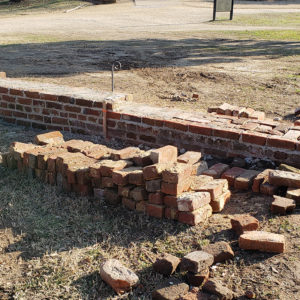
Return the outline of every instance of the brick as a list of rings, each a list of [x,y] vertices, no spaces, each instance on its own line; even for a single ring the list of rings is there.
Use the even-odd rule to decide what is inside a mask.
[[[210,124],[198,124],[196,125],[189,125],[189,132],[201,135],[211,136],[212,134],[212,126],[211,128]]]
[[[210,274],[209,268],[205,268],[207,269],[200,271],[202,272],[196,273],[197,274],[191,272],[187,272],[186,276],[186,280],[188,284],[195,287],[199,287],[203,285],[209,278],[209,274]],[[195,300],[196,300],[199,298],[195,298]]]
[[[170,128],[175,130],[184,131],[184,132],[188,131],[188,124],[181,123],[172,121],[166,121],[165,119],[164,123],[164,127]]]
[[[286,134],[283,137],[283,138],[295,140],[298,140],[300,136],[300,130],[288,130]]]
[[[189,151],[188,151],[183,154],[179,156],[178,155],[177,162],[184,163],[194,164],[198,162],[201,158],[202,155],[201,152]]]
[[[254,113],[254,109],[250,108],[245,108],[247,109],[243,109],[242,112],[241,110],[238,116],[240,118],[249,118],[251,114],[252,115]]]
[[[99,200],[102,200],[104,196],[104,189],[98,188],[94,188],[94,197]]]
[[[210,204],[212,208],[213,212],[221,212],[224,208],[227,202],[230,200],[231,196],[231,192],[232,191],[228,190],[221,195],[216,198],[214,199],[216,200],[211,201]]]
[[[213,255],[203,251],[194,251],[184,256],[181,261],[180,266],[180,270],[181,272],[188,271],[194,273],[198,273],[208,268],[213,264],[214,260],[214,259]]]
[[[131,167],[120,170],[117,170],[113,171],[112,175],[112,179],[115,184],[118,185],[127,185],[129,182],[129,178],[130,174],[131,174],[137,171],[141,171],[141,168],[139,167]]]
[[[212,201],[215,201],[217,198],[218,197],[228,190],[228,183],[226,179],[218,179],[210,181],[202,185],[197,187],[196,191],[203,192],[208,192],[210,195]]]
[[[272,169],[267,169],[257,175],[253,180],[252,191],[255,193],[259,193],[260,191],[260,185],[268,180],[269,174],[269,173],[271,170]]]
[[[247,190],[251,188],[254,179],[259,173],[258,171],[254,170],[246,170],[246,171],[236,178],[234,184],[234,188],[238,190]]]
[[[205,206],[210,203],[211,198],[209,193],[207,192],[186,192],[188,193],[184,193],[177,198],[177,203],[179,212],[180,211],[193,211]]]
[[[178,197],[169,195],[166,195],[165,197],[164,195],[163,202],[167,207],[176,208],[176,209],[178,208],[177,201]]]
[[[232,167],[234,168],[229,169],[222,174],[221,178],[225,179],[227,180],[230,187],[233,187],[234,185],[235,179],[240,176],[240,175],[246,171],[245,169],[237,167]]]
[[[194,226],[198,224],[206,221],[212,214],[212,209],[210,205],[206,205],[206,206],[199,208],[199,209],[192,212],[179,212],[178,215],[178,220],[179,222]]]
[[[113,172],[119,170],[132,166],[132,162],[131,162],[127,160],[114,161],[112,160],[103,160],[100,169],[101,176],[112,177]]]
[[[200,191],[198,190],[209,182],[213,181],[213,178],[210,176],[204,175],[201,175],[197,176],[192,176],[191,179],[191,184],[190,189],[193,191]]]
[[[294,123],[294,126],[300,126],[300,120],[296,120]]]
[[[35,137],[34,142],[39,145],[45,145],[50,144],[55,145],[63,143],[64,141],[63,135],[58,131],[55,131],[47,133],[38,135]]]
[[[105,188],[104,191],[103,195],[106,201],[113,205],[119,205],[117,204],[121,203],[121,198],[118,194],[118,193],[115,189],[109,188]]]
[[[249,231],[251,232],[246,232],[239,237],[239,247],[245,250],[257,250],[265,252],[281,253],[285,252],[286,245],[285,244],[285,238],[284,236],[280,234],[276,234],[268,232],[260,231]]]
[[[174,220],[178,220],[178,217],[179,213],[178,209],[170,207],[165,207],[165,218]]]
[[[90,166],[89,169],[90,173],[90,177],[95,178],[96,178],[100,179],[101,177],[100,169],[102,165],[102,164],[101,160],[100,162],[97,162]]]
[[[131,185],[127,185],[123,186],[119,185],[118,188],[118,195],[122,196],[123,197],[129,198],[130,196],[130,191],[136,186]]]
[[[31,144],[27,144],[18,142],[13,142],[10,146],[9,152],[10,150],[10,152],[13,156],[15,160],[22,160],[25,152],[32,149],[36,148],[36,145]]]
[[[177,183],[177,184],[185,181],[187,177],[188,177],[191,175],[192,171],[192,166],[189,164],[179,163],[175,163],[175,164],[169,167],[162,172],[162,178],[164,182],[171,183]]]
[[[146,212],[147,202],[145,201],[138,201],[140,202],[136,202],[136,211],[139,212],[144,213]]]
[[[206,161],[199,161],[201,162],[192,165],[192,174],[190,175],[200,175],[209,168],[208,167],[208,166]]]
[[[156,164],[144,167],[143,170],[143,176],[145,180],[149,180],[158,179],[162,177],[162,173],[169,165],[170,164],[162,163],[158,163],[160,164]]]
[[[295,150],[296,145],[296,141],[291,140],[283,138],[284,137],[278,136],[269,136],[267,140],[267,146],[271,147],[280,148],[291,150]]]
[[[224,115],[232,115],[232,111],[236,108],[235,107],[227,103],[224,103],[218,107],[216,111],[217,114]]]
[[[148,215],[154,217],[159,218],[163,218],[164,216],[164,211],[165,207],[163,205],[147,204],[146,211]]]
[[[135,210],[136,206],[136,202],[133,200],[129,198],[123,197],[122,200],[122,205],[127,208],[131,210]]]
[[[133,156],[133,158],[132,158],[135,165],[143,167],[147,166],[152,165],[152,161],[150,155],[151,152],[150,151],[146,151],[144,152],[142,151]]]
[[[265,120],[265,113],[260,111],[255,111],[251,114],[250,114],[249,118],[252,119],[258,120],[261,121]]]
[[[110,151],[106,146],[100,145],[95,145],[91,147],[83,150],[82,153],[88,157],[99,160],[100,159],[107,155],[109,155]]]
[[[295,200],[296,204],[296,205],[300,205],[300,188],[288,188],[286,195],[287,198]]]
[[[262,133],[254,132],[256,133],[250,132],[243,132],[242,135],[242,141],[246,143],[254,144],[263,146],[266,144],[267,140],[267,135]]]
[[[147,192],[153,193],[158,192],[161,190],[161,181],[162,183],[161,179],[154,179],[156,180],[152,180],[146,181],[146,188]]]
[[[154,150],[151,151],[150,156],[153,163],[153,164],[162,163],[169,163],[176,162],[177,160],[177,154],[178,152],[177,147],[176,147],[169,145],[158,149]]]
[[[127,148],[120,150],[116,151],[110,155],[112,160],[129,159],[133,158],[136,154],[140,152],[139,148],[133,147],[127,147]]]
[[[214,263],[218,263],[223,262],[227,260],[233,259],[234,255],[234,253],[232,249],[228,243],[223,241],[221,241],[211,244],[210,244],[202,248],[202,250],[214,256]]]
[[[259,221],[254,217],[247,214],[243,215],[237,215],[231,218],[231,224],[232,228],[238,235],[242,234],[247,231],[254,231],[258,229],[259,227]]]
[[[289,187],[300,188],[300,174],[295,174],[297,173],[283,171],[277,170],[273,170],[269,172],[269,183],[273,185],[280,186],[285,186]]]
[[[270,184],[267,182],[265,182],[260,185],[260,193],[263,194],[271,196],[277,193],[278,189],[278,187]]]
[[[91,183],[93,188],[101,188],[101,178],[91,178]]]
[[[161,189],[162,192],[169,195],[173,195],[174,196],[179,195],[186,191],[190,188],[191,182],[192,179],[189,176],[185,181],[178,183],[180,184],[174,183],[172,183],[162,182]]]
[[[210,176],[214,178],[215,179],[220,178],[223,173],[230,168],[229,167],[227,164],[219,163],[212,166],[212,167],[202,173],[204,175]]]
[[[239,140],[240,136],[242,132],[241,130],[228,128],[214,128],[212,132],[212,135],[218,137],[225,138],[223,139]]]
[[[274,214],[279,214],[283,215],[292,212],[296,207],[296,202],[292,199],[282,197],[278,196],[274,196],[274,200],[271,205],[271,212]]]
[[[138,202],[141,201],[147,200],[148,196],[146,190],[142,187],[136,187],[130,191],[130,198],[131,198],[136,201]]]
[[[92,190],[91,186],[87,185],[80,184],[76,184],[71,186],[75,187],[74,188],[74,192],[81,196],[85,196],[84,197],[88,196],[92,194]]]
[[[130,172],[128,180],[129,184],[140,185],[144,185],[143,169],[140,167],[136,167],[136,170]]]
[[[101,177],[101,188],[111,188],[115,187],[113,180],[111,177]]]
[[[224,284],[215,279],[209,279],[203,286],[203,291],[207,292],[216,296],[216,297],[212,299],[234,299],[234,295],[232,291],[225,286],[224,285]]]
[[[168,279],[168,282],[163,282],[160,287],[153,291],[152,294],[152,299],[155,300],[171,300],[180,299],[187,294],[189,290],[189,286],[185,283],[181,282],[177,279],[175,278],[171,278],[173,279]]]
[[[177,257],[173,255],[166,253],[164,253],[160,255],[153,264],[153,268],[155,272],[168,276],[169,276],[174,273],[176,269],[180,262],[180,259]]]
[[[164,196],[161,192],[156,192],[152,193],[149,193],[148,198],[150,204],[157,204],[162,205],[164,204],[163,200]]]

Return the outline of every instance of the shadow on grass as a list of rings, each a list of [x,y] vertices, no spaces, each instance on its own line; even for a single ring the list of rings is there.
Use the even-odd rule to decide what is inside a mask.
[[[66,76],[88,72],[97,72],[111,69],[111,63],[118,59],[122,64],[122,69],[130,69],[178,66],[196,66],[211,63],[229,63],[239,61],[246,57],[259,57],[272,56],[281,57],[300,54],[300,42],[287,41],[243,40],[217,38],[205,39],[190,38],[173,40],[161,39],[142,39],[99,41],[78,40],[74,41],[32,43],[5,45],[0,46],[0,64],[10,77],[19,76],[43,76],[47,77]],[[39,41],[39,35],[31,38]]]

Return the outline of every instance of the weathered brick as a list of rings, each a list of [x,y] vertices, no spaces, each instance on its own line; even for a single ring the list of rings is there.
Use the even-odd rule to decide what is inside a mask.
[[[146,190],[142,187],[136,187],[130,191],[130,198],[131,198],[136,201],[138,202],[141,201],[147,200],[148,196]]]
[[[193,211],[205,206],[210,203],[211,198],[209,193],[207,192],[186,192],[188,193],[184,193],[177,198],[177,202],[178,210],[181,211]]]
[[[247,190],[251,188],[254,179],[259,173],[259,172],[255,170],[246,170],[246,171],[236,178],[234,184],[234,188],[240,190]]]
[[[251,232],[246,232],[239,237],[239,247],[246,250],[257,250],[266,252],[270,252],[281,253],[285,252],[286,245],[285,244],[285,238],[284,236],[280,234],[276,234],[268,232],[260,231],[249,231]]]
[[[164,211],[165,207],[163,205],[147,204],[147,206],[146,211],[148,215],[154,217],[159,218],[163,218],[164,216]]]
[[[260,193],[271,196],[277,193],[278,189],[278,187],[270,184],[267,182],[265,182],[260,185]]]
[[[291,150],[295,150],[296,145],[296,141],[287,139],[280,136],[269,136],[267,140],[267,146],[271,147],[288,149]]]
[[[156,179],[154,180],[149,180],[145,182],[146,186],[146,190],[151,193],[159,192],[161,189],[161,181],[162,183],[161,179]]]
[[[173,196],[179,195],[186,191],[190,188],[191,182],[191,177],[187,177],[185,181],[183,181],[178,184],[176,183],[172,183],[162,182],[161,189],[162,192],[169,195],[175,195]]]
[[[300,188],[288,188],[286,195],[287,198],[295,200],[296,204],[296,205],[300,205]]]
[[[239,235],[247,231],[254,231],[258,229],[259,225],[259,221],[255,218],[252,216],[245,214],[243,215],[237,215],[231,218],[231,225],[233,230]]]
[[[223,241],[222,241],[211,244],[210,244],[202,248],[202,250],[214,256],[214,263],[223,262],[227,260],[233,259],[234,255],[234,253],[232,249],[228,243]]]
[[[55,145],[60,144],[64,142],[64,139],[62,133],[58,131],[54,131],[47,133],[38,135],[34,138],[34,142],[39,145],[45,145],[50,144]]]
[[[235,179],[240,176],[240,175],[246,171],[245,169],[237,167],[234,167],[224,172],[221,177],[222,178],[227,180],[230,187],[233,187],[234,185]]]
[[[273,185],[280,186],[285,186],[289,187],[300,188],[300,174],[295,174],[297,173],[283,171],[277,170],[273,170],[269,172],[269,183]]]
[[[162,178],[164,182],[171,183],[176,183],[178,184],[186,180],[186,178],[190,176],[192,172],[192,166],[189,164],[179,163],[175,163],[175,164],[169,167],[162,172]]]
[[[211,201],[210,204],[212,208],[213,212],[220,212],[224,209],[225,205],[230,199],[231,195],[231,191],[229,190],[227,190],[221,195],[215,198],[215,200]]]
[[[121,202],[121,198],[118,194],[118,193],[115,189],[111,188],[105,188],[104,191],[103,195],[106,201],[113,205],[117,205]]]
[[[182,223],[188,224],[194,226],[198,224],[206,221],[212,214],[212,209],[210,205],[206,205],[206,206],[199,208],[199,209],[192,212],[179,212],[178,215],[178,221]]]
[[[146,151],[144,152],[142,151],[133,156],[133,158],[132,158],[135,165],[143,167],[147,166],[152,165],[152,161],[150,157],[150,151]]]
[[[115,186],[112,178],[110,177],[101,177],[101,188],[114,188]]]
[[[209,181],[204,184],[199,186],[195,189],[194,190],[201,192],[207,192],[210,194],[212,202],[213,201],[214,201],[225,192],[228,190],[228,183],[226,179],[218,179],[210,181]]]
[[[178,217],[179,213],[178,209],[170,207],[165,207],[165,218],[173,220],[178,220]]]
[[[131,210],[135,210],[136,206],[136,202],[133,200],[129,198],[123,197],[122,200],[122,205],[127,208]]]
[[[115,184],[118,185],[126,185],[129,183],[129,179],[130,175],[131,174],[137,171],[141,171],[141,168],[139,167],[130,167],[125,169],[117,170],[113,171],[112,175],[112,179]]]
[[[118,150],[112,153],[111,155],[111,159],[114,160],[129,159],[133,158],[136,154],[140,152],[140,149],[135,147],[128,147],[121,150]]]
[[[136,211],[141,213],[145,213],[146,212],[147,202],[145,201],[138,201],[140,202],[136,202]]]
[[[205,171],[209,168],[208,167],[207,162],[203,161],[201,161],[197,163],[192,165],[192,175],[200,175]]]
[[[282,197],[278,196],[274,196],[274,200],[271,205],[271,212],[274,214],[280,214],[284,215],[285,214],[293,211],[296,207],[296,202],[292,199]]]
[[[166,163],[158,163],[160,164],[156,164],[144,167],[143,170],[143,176],[145,180],[150,180],[157,179],[162,177],[162,172],[170,165]]]
[[[136,170],[130,172],[128,180],[129,184],[140,185],[144,185],[143,169],[140,167],[136,167]]]
[[[163,254],[159,256],[153,264],[153,268],[155,272],[168,276],[169,276],[174,273],[176,269],[180,262],[180,259],[177,257],[173,255],[167,253],[163,253]]]
[[[164,196],[163,200],[164,204],[168,207],[175,208],[177,209],[178,208],[177,201],[178,197],[169,195],[165,195],[167,196]]]
[[[267,181],[268,179],[269,173],[271,170],[272,169],[267,169],[257,175],[253,180],[252,190],[254,193],[258,193],[260,192],[260,188],[261,184]]]
[[[150,155],[151,159],[154,164],[161,163],[169,163],[176,162],[177,160],[177,154],[178,152],[177,147],[176,147],[169,145],[158,149],[154,150],[151,151]]]
[[[181,261],[180,266],[180,272],[187,271],[194,273],[198,273],[208,268],[213,264],[214,260],[214,259],[213,255],[203,251],[194,251],[184,256]]]
[[[22,160],[25,152],[32,149],[36,148],[36,145],[23,143],[17,142],[13,142],[10,146],[9,152],[10,150],[10,152],[13,156],[15,160]]]
[[[246,143],[254,144],[264,146],[266,143],[267,139],[267,135],[262,133],[254,132],[245,132],[245,130],[242,134],[242,141]]]
[[[229,166],[227,164],[219,163],[212,166],[212,167],[202,173],[204,175],[210,176],[216,179],[221,177],[221,176],[225,171],[229,169]]]
[[[201,158],[202,155],[201,152],[189,151],[188,151],[183,154],[179,156],[178,155],[177,162],[184,163],[194,164],[198,162]]]
[[[114,171],[121,170],[128,167],[132,166],[132,162],[127,160],[114,161],[112,160],[103,160],[100,168],[100,172],[102,176],[111,177]]]
[[[123,186],[119,185],[118,188],[118,194],[123,197],[129,198],[130,196],[130,191],[134,188],[136,187],[133,185],[127,185]]]
[[[164,196],[161,192],[156,192],[152,193],[149,193],[148,198],[150,204],[157,204],[162,205],[164,204],[163,200]]]
[[[186,277],[186,279],[189,285],[196,287],[199,287],[203,285],[209,278],[209,272],[210,274],[209,268],[205,268],[207,269],[203,270],[200,272],[199,273],[187,272]],[[194,299],[194,298],[190,298],[192,299],[190,300]],[[198,299],[196,297],[195,300]],[[189,299],[188,297],[187,300]],[[201,299],[200,297],[199,299]]]

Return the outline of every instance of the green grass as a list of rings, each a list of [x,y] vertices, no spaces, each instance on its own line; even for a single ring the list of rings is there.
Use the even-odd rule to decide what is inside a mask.
[[[286,41],[300,41],[300,29],[299,31],[293,30],[274,30],[270,29],[272,30],[255,30],[233,31],[228,31],[224,32],[224,35],[232,35],[233,37],[247,39],[260,39],[265,40]]]
[[[266,14],[246,15],[239,15],[234,17],[232,21],[228,20],[218,20],[212,24],[220,25],[221,24],[232,25],[236,25],[259,26],[269,26],[292,27],[297,26],[295,27],[300,27],[300,13],[274,13],[270,14]]]

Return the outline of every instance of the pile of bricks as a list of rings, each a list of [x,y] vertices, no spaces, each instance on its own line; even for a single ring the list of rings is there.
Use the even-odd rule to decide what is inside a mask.
[[[78,140],[65,141],[60,132],[51,132],[36,136],[34,144],[27,144],[16,142],[11,145],[9,153],[3,155],[3,165],[12,168],[17,168],[22,172],[52,185],[56,185],[68,192],[72,191],[82,196],[93,195],[98,198],[104,197],[108,202],[114,205],[121,204],[129,209],[144,213],[154,217],[173,219],[186,224],[195,225],[205,221],[215,212],[221,212],[231,196],[229,188],[271,195],[276,194],[280,186],[287,186],[287,198],[293,199],[298,206],[300,199],[300,174],[284,171],[267,169],[262,172],[236,167],[230,168],[228,164],[218,163],[208,168],[207,163],[201,159],[201,153],[190,151],[178,156],[178,148],[169,145],[155,150],[143,151],[136,147],[130,147],[120,150],[111,149],[105,146],[86,141]]]
[[[213,212],[221,211],[230,197],[227,181],[223,179],[215,179],[210,176],[200,174],[208,169],[206,162],[201,160],[201,152],[188,152],[178,157],[178,149],[173,146],[166,146],[155,150],[143,151],[136,147],[130,147],[120,150],[114,150],[102,145],[95,144],[87,141],[77,140],[64,141],[62,134],[58,132],[51,132],[35,137],[35,144],[27,144],[15,142],[11,145],[9,153],[4,154],[2,158],[5,166],[12,168],[16,168],[20,171],[52,185],[57,185],[67,192],[73,191],[80,195],[85,196],[94,194],[95,197],[103,197],[110,203],[116,205],[122,203],[124,207],[142,212],[154,217],[173,219],[186,224],[195,225],[208,219]]]

